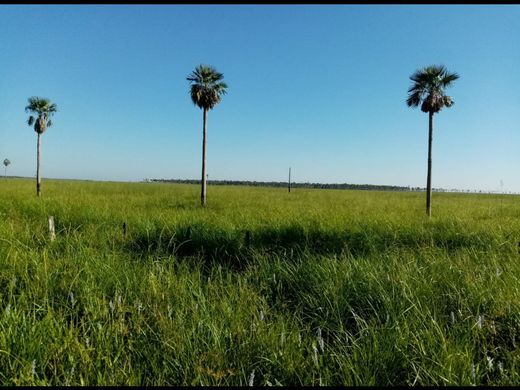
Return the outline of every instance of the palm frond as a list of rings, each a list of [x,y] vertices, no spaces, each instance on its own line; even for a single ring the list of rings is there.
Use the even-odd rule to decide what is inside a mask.
[[[222,81],[224,76],[223,73],[218,72],[215,68],[210,66],[201,64],[186,78],[190,83],[190,95],[193,103],[202,109],[211,109],[221,101],[222,95],[226,94],[227,84]]]
[[[411,94],[410,94],[406,102],[409,107],[418,107],[422,100],[422,92],[416,92]]]
[[[430,112],[435,113],[440,111],[444,107],[450,107],[453,103],[450,97],[448,100],[444,94],[444,88],[450,86],[455,80],[459,78],[458,74],[454,73],[449,73],[447,69],[444,65],[430,65],[414,72],[410,77],[412,84],[408,90],[408,97],[406,102],[409,107],[416,107],[420,105],[423,112]]]
[[[454,101],[450,96],[444,96],[443,98],[443,102],[444,106],[449,107],[453,106],[455,102]]]
[[[57,112],[57,108],[56,104],[52,103],[49,99],[34,96],[27,99],[29,104],[25,108],[25,112],[31,112],[35,113],[39,115],[44,114],[49,115],[49,116]]]
[[[442,79],[442,84],[444,88],[451,86],[452,83],[456,80],[460,78],[460,76],[456,73],[449,73],[451,74],[446,74]]]
[[[57,112],[57,108],[56,104],[53,103],[49,105],[47,112],[50,114],[55,114],[53,113]]]

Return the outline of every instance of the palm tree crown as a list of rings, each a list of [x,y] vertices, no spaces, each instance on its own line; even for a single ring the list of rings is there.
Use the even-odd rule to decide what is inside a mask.
[[[453,99],[449,96],[445,95],[444,89],[451,86],[452,82],[459,78],[458,73],[451,73],[442,65],[431,65],[416,71],[410,78],[414,82],[408,91],[409,95],[406,102],[409,107],[416,107],[420,105],[423,112],[438,113],[444,107],[451,107],[454,103]]]
[[[52,126],[52,122],[50,118],[57,110],[57,106],[48,99],[44,98],[36,97],[31,97],[27,100],[29,104],[25,107],[25,111],[37,114],[36,119],[33,115],[29,116],[27,123],[31,127],[34,123],[34,130],[39,134],[43,134],[47,128]]]
[[[191,82],[190,92],[193,103],[202,109],[213,109],[221,100],[222,95],[226,94],[227,84],[221,80],[223,80],[223,74],[216,71],[216,69],[210,66],[204,65],[199,65],[186,79]]]

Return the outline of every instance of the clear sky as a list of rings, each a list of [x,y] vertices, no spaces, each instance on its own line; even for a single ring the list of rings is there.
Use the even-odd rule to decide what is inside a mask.
[[[220,105],[208,113],[208,174],[210,179],[285,181],[291,165],[293,181],[382,184],[426,187],[428,117],[418,109],[410,109],[405,104],[410,75],[419,67],[441,63],[462,76],[448,92],[456,104],[435,116],[433,154],[433,187],[498,190],[502,181],[504,190],[520,192],[520,6],[378,5],[234,5],[20,6],[0,6],[0,159],[9,158],[12,162],[9,171],[12,175],[35,176],[36,163],[36,133],[26,125],[25,106],[30,95],[48,97],[59,106],[53,125],[42,137],[42,173],[45,177],[137,181],[147,178],[201,178],[202,112],[191,103],[186,77],[199,63],[210,64],[223,73],[229,88]]]

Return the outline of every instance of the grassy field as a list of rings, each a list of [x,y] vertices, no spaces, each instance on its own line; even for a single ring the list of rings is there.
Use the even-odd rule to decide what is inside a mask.
[[[44,180],[42,198],[37,200],[33,181],[0,179],[0,385],[423,385],[520,384],[520,205],[519,195],[433,194],[433,217],[428,221],[424,211],[424,193],[294,189],[289,195],[285,189],[209,186],[207,209],[199,207],[199,187],[194,185],[109,183]],[[50,214],[55,217],[57,240],[49,242],[47,218]]]

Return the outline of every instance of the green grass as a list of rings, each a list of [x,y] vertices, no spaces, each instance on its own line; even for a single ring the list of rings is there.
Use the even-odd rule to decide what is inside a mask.
[[[199,207],[199,188],[193,185],[108,183],[44,180],[42,199],[36,199],[33,180],[0,180],[0,385],[247,385],[250,381],[255,385],[520,385],[520,253],[520,196],[434,193],[431,221],[424,214],[424,193],[412,193],[295,189],[289,195],[285,189],[209,186],[207,209]],[[50,214],[56,219],[57,240],[48,241],[47,218]],[[123,222],[127,227],[126,237],[122,233]]]

